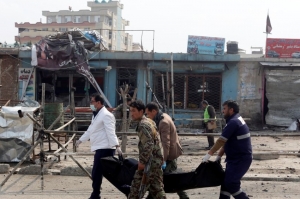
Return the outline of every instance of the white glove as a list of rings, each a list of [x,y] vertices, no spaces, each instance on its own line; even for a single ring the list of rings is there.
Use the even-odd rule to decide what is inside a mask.
[[[210,154],[209,156],[208,152],[202,159],[202,163],[207,162],[208,162],[208,161],[211,156]]]
[[[221,156],[218,155],[215,160],[215,162],[220,161],[221,161]]]
[[[119,156],[122,156],[122,151],[120,147],[117,147],[116,149],[116,153],[117,152]]]
[[[79,147],[79,146],[82,142],[83,141],[77,140],[75,145],[77,146],[75,147]]]

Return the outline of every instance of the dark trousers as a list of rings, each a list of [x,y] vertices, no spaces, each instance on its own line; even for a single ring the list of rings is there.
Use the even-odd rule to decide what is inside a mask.
[[[246,157],[248,158],[244,158],[237,161],[231,161],[227,162],[225,172],[225,176],[224,181],[221,186],[221,190],[219,199],[230,199],[230,195],[231,195],[236,199],[248,199],[248,197],[245,192],[244,193],[241,189],[241,179],[245,174],[248,170],[250,166],[252,161],[252,157]]]
[[[93,179],[92,185],[93,191],[90,197],[90,199],[100,199],[100,190],[102,182],[103,175],[102,171],[103,171],[101,162],[101,158],[107,157],[110,156],[114,156],[115,150],[116,149],[99,149],[95,151],[94,159],[94,163],[92,171],[92,181]]]
[[[214,141],[214,136],[207,136],[207,140],[208,140],[209,147],[212,147],[213,146],[215,142]],[[214,133],[214,130],[212,129],[209,130],[207,126],[207,123],[205,123],[205,133]]]

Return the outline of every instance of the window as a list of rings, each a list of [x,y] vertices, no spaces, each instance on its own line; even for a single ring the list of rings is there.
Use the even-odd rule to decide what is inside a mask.
[[[112,39],[112,31],[109,31],[109,39]]]
[[[61,16],[56,16],[56,21],[57,23],[61,23]]]
[[[68,31],[68,28],[59,28],[59,31],[62,32]]]
[[[65,23],[70,22],[72,21],[72,17],[70,16],[65,16]]]
[[[109,18],[107,17],[104,18],[104,23],[108,25],[109,25]]]
[[[100,21],[100,16],[94,16],[94,21],[97,23],[101,22]]]
[[[75,16],[74,21],[74,23],[81,23],[81,16]]]
[[[42,28],[42,31],[48,31],[48,28]]]

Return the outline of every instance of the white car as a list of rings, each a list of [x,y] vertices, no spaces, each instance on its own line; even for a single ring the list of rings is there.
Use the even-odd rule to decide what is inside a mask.
[[[293,53],[291,55],[292,58],[300,58],[300,51],[297,51]]]

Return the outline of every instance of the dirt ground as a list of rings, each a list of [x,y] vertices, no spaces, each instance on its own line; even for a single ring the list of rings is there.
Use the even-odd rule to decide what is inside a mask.
[[[260,137],[252,136],[253,154],[264,153],[283,153],[286,155],[280,155],[278,159],[266,160],[253,160],[251,167],[242,182],[242,189],[252,198],[272,198],[276,199],[289,198],[300,198],[300,190],[298,186],[300,180],[300,159],[297,155],[300,148],[299,137]],[[26,175],[17,174],[12,176],[0,190],[0,198],[8,199],[13,198],[32,198],[30,199],[39,198],[45,199],[52,198],[88,198],[91,191],[91,181],[88,177],[78,176],[44,175],[44,182],[45,187],[43,191],[41,189],[41,183],[40,176]],[[202,158],[207,151],[205,149],[207,142],[206,137],[200,136],[181,136],[180,140],[186,155],[184,155],[178,158],[178,165],[181,171],[190,171],[196,168],[200,163]],[[219,192],[219,187],[213,187],[211,188],[206,188],[187,190],[188,195],[193,199],[200,198],[208,198],[206,199],[218,198]],[[107,181],[105,179],[102,188],[102,198],[112,199],[115,198],[125,199],[125,196],[121,193]],[[125,152],[131,155],[127,157],[137,157],[137,147],[138,138],[132,135],[128,140],[127,151]],[[65,159],[62,157],[60,162],[54,164],[51,169],[61,170],[63,168],[70,166],[76,167],[77,165],[69,158]],[[87,167],[92,166],[93,156],[74,156],[81,164]],[[90,144],[87,142],[80,145],[77,152],[90,152]],[[177,194],[167,194],[167,198],[173,199],[178,198]],[[3,181],[6,175],[0,174],[0,182]],[[57,145],[53,143],[52,148],[57,148]],[[223,167],[225,167],[223,160],[222,162]],[[267,133],[276,133],[272,131]],[[255,132],[256,135],[261,132]],[[47,144],[44,149],[47,150]],[[215,156],[210,159],[214,160]]]

